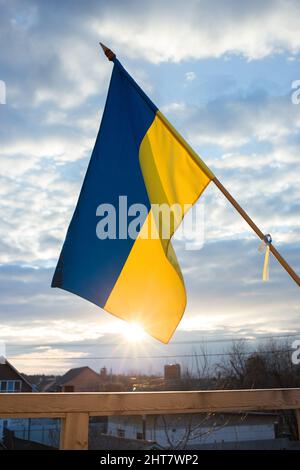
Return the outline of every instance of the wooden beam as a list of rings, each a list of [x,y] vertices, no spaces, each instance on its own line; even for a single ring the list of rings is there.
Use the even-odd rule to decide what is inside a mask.
[[[292,389],[242,390],[233,390],[173,392],[153,392],[85,393],[0,393],[0,416],[17,416],[24,413],[28,416],[34,417],[40,414],[52,416],[60,416],[65,413],[87,413],[92,416],[162,414],[239,411],[262,410],[300,409],[300,388]]]
[[[60,450],[88,450],[88,439],[89,417],[89,413],[67,413],[65,418],[62,421],[60,441]]]
[[[0,419],[17,419],[22,418],[26,419],[31,418],[54,418],[65,418],[66,414],[67,413],[62,413],[54,412],[56,413],[46,412],[41,413],[43,412],[34,413],[33,415],[33,412],[29,413],[21,413],[17,412],[19,413],[1,413],[1,415]]]

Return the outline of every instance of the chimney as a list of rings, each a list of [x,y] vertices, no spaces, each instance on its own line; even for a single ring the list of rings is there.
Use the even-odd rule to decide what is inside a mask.
[[[165,380],[180,380],[181,378],[181,369],[180,364],[169,364],[164,366],[164,376]]]
[[[107,379],[107,369],[108,368],[104,367],[100,369],[100,375],[101,379]]]

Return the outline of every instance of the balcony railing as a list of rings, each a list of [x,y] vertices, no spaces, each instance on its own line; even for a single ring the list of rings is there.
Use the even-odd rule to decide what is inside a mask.
[[[88,446],[88,436],[89,416],[149,415],[153,414],[162,415],[183,413],[230,412],[289,410],[295,410],[297,418],[299,437],[300,435],[300,388],[294,389],[235,390],[201,391],[148,392],[116,393],[21,393],[12,394],[8,393],[0,393],[0,418],[62,418],[60,449],[77,449],[86,450]]]

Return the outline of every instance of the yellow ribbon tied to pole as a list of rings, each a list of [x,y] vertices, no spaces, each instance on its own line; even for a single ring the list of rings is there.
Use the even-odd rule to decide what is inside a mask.
[[[265,282],[269,280],[269,267],[270,249],[270,245],[272,242],[272,238],[270,234],[266,234],[259,248],[260,253],[261,252],[265,251],[265,256],[264,260],[262,276],[262,280]]]

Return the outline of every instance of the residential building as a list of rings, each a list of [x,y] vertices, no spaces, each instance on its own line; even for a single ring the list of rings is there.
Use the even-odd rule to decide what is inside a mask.
[[[164,376],[165,380],[169,380],[173,381],[180,380],[181,378],[181,368],[180,364],[169,364],[164,366]]]
[[[154,442],[164,448],[189,448],[189,445],[203,445],[217,443],[236,443],[252,441],[271,440],[276,438],[276,426],[278,419],[277,414],[271,413],[252,412],[245,414],[238,413],[210,414],[182,414],[170,415],[124,416],[112,416],[108,418],[107,433],[110,435],[130,439],[141,439]]]
[[[33,392],[33,387],[19,371],[5,358],[1,356],[0,361],[0,393],[7,393],[28,392]]]
[[[107,379],[106,373],[99,374],[89,367],[85,366],[71,369],[62,376],[58,378],[53,382],[51,382],[41,391],[48,392],[74,392],[93,391],[95,392],[103,390],[103,386]]]
[[[1,356],[0,359],[0,393],[14,393],[25,392],[29,393],[33,391],[33,387],[19,371],[5,358]],[[3,438],[3,433],[5,428],[10,428],[15,420],[0,419],[0,442]],[[18,422],[22,422],[22,426],[27,426],[28,420],[22,419]]]

